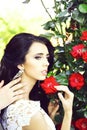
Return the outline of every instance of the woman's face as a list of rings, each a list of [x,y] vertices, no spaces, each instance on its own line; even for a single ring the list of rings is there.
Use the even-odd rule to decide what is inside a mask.
[[[24,67],[24,73],[25,77],[29,78],[27,79],[32,79],[36,81],[37,80],[44,80],[46,77],[48,69],[49,64],[48,59],[49,57],[49,53],[47,47],[43,44],[38,42],[34,42],[29,49],[29,50],[25,58],[25,61],[23,65]]]

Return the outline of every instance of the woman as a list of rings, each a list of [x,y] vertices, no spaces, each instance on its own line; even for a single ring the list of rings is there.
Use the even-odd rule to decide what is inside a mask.
[[[0,80],[4,79],[5,84],[19,76],[21,77],[21,83],[22,83],[26,82],[27,84],[24,88],[26,92],[25,97],[22,99],[8,106],[2,113],[2,124],[4,129],[7,130],[55,130],[55,126],[51,119],[50,118],[43,109],[42,107],[44,107],[45,103],[45,95],[43,94],[43,90],[41,89],[39,85],[40,85],[39,81],[41,81],[45,79],[48,71],[49,71],[52,66],[53,62],[53,48],[50,42],[50,41],[43,37],[32,35],[34,34],[23,33],[21,33],[14,36],[7,45],[5,51],[4,55],[1,62],[1,69]],[[58,90],[66,92],[65,93],[65,97],[63,97],[61,93],[57,94],[62,102],[64,110],[64,117],[61,130],[70,130],[70,128],[72,113],[73,95],[66,86],[60,86],[62,85],[58,86]],[[40,104],[40,100],[41,102],[41,107]],[[44,96],[43,98],[41,97]],[[67,127],[66,125],[67,122]]]

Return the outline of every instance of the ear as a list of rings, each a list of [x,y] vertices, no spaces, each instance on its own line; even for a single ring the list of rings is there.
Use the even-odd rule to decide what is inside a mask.
[[[17,68],[20,70],[24,70],[24,65],[22,64],[18,65],[17,64]]]

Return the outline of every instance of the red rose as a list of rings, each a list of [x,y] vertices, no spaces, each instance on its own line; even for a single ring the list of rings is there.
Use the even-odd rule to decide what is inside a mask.
[[[82,55],[82,59],[86,62],[87,62],[87,51],[84,51]]]
[[[45,81],[40,84],[42,88],[45,92],[47,94],[52,94],[56,92],[57,92],[56,88],[53,87],[58,85],[59,85],[59,84],[53,76],[51,76],[47,78],[44,80]]]
[[[84,44],[80,44],[73,46],[71,51],[70,52],[73,57],[77,59],[80,58],[81,58],[83,51],[84,47],[85,48]]]
[[[87,31],[83,31],[82,33],[82,37],[81,35],[80,40],[84,40],[82,41],[87,40]]]
[[[84,83],[84,79],[83,75],[82,75],[79,73],[72,73],[69,78],[69,83],[72,88],[77,88],[75,89],[79,90],[83,87]]]
[[[79,130],[87,130],[87,118],[82,118],[78,119],[75,123],[75,125],[78,129]]]

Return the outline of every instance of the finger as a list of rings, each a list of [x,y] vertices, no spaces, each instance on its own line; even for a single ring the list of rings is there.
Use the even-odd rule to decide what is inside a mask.
[[[58,93],[58,96],[62,103],[65,102],[65,98],[63,97],[62,93]]]
[[[4,81],[3,79],[0,83],[0,88],[4,85]]]
[[[53,110],[54,114],[55,113],[58,111],[59,107],[59,105],[56,105]]]
[[[18,83],[18,84],[10,88],[12,91],[15,91],[22,88],[27,84],[25,83]]]
[[[55,86],[55,87],[58,91],[62,91],[68,94],[70,94],[70,91],[67,86],[61,85],[59,86]]]
[[[52,111],[52,112],[49,113],[51,118],[53,119],[57,113],[58,109],[59,109],[59,105],[56,105]]]
[[[69,89],[67,86],[61,86],[59,87],[59,91],[62,91],[65,93],[63,98],[63,96],[61,92],[62,99],[65,99],[66,98],[67,99],[68,98],[68,99],[73,99],[74,95]],[[66,97],[64,98],[64,97]],[[60,94],[59,95],[60,95]]]
[[[13,87],[13,86],[21,81],[21,78],[20,77],[18,78],[14,80],[13,80],[6,85],[6,87],[10,87],[9,88]]]
[[[25,91],[23,90],[19,90],[14,92],[14,96],[21,95],[25,94]]]
[[[53,102],[49,102],[48,108],[49,106],[53,106]]]
[[[19,100],[24,98],[24,95],[17,95],[13,97],[12,102]]]

